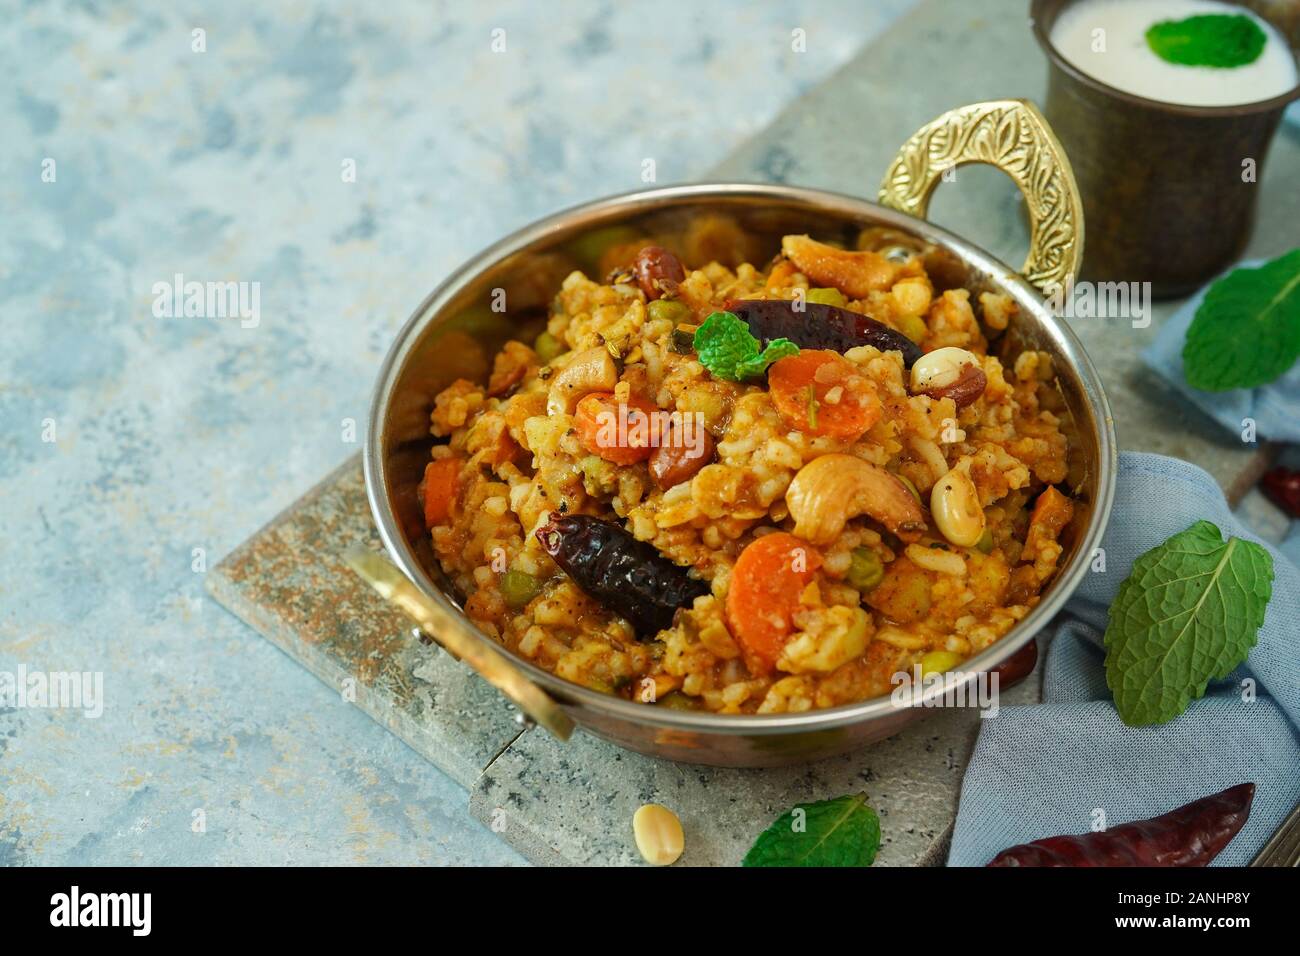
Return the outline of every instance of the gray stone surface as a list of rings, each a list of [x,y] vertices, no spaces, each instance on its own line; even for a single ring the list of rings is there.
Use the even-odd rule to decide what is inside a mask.
[[[891,866],[941,863],[964,771],[981,719],[970,709],[934,710],[895,736],[855,753],[794,768],[726,769],[671,763],[631,753],[582,733],[563,746],[536,730],[524,734],[485,770],[471,792],[470,811],[530,860],[538,864],[627,865],[642,863],[631,838],[631,817],[641,804],[655,801],[671,808],[681,817],[686,838],[681,866],[738,865],[758,833],[794,805],[862,791],[881,816],[882,844],[875,865]],[[1001,695],[1003,705],[1035,702],[1041,690],[1036,676]]]

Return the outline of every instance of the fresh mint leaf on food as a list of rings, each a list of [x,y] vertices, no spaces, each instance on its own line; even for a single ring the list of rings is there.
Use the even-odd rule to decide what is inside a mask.
[[[1232,68],[1250,64],[1260,56],[1267,42],[1267,34],[1251,17],[1240,14],[1203,14],[1176,20],[1159,21],[1146,31],[1146,42],[1156,55],[1168,62],[1180,65]]]
[[[762,375],[770,365],[782,358],[797,355],[800,351],[799,346],[787,339],[779,338],[770,341],[760,354],[751,358],[744,359],[736,365],[736,372],[739,379],[755,378]]]
[[[880,827],[878,815],[866,802],[865,794],[856,794],[808,804],[800,804],[784,814],[759,836],[741,864],[746,867],[867,867],[873,862],[880,843]]]
[[[1238,268],[1212,284],[1188,329],[1182,353],[1185,379],[1192,387],[1212,392],[1255,387],[1271,382],[1289,370],[1300,353],[1300,247],[1257,268]]]
[[[769,365],[781,358],[796,354],[800,351],[797,345],[785,338],[772,339],[760,352],[760,341],[752,335],[747,324],[732,312],[719,311],[711,314],[695,332],[693,344],[700,361],[715,377],[735,381],[760,377]]]
[[[1218,527],[1203,519],[1138,558],[1112,605],[1104,638],[1106,679],[1121,717],[1130,727],[1162,723],[1182,714],[1192,699],[1202,697],[1209,680],[1223,678],[1244,660],[1255,643],[1272,593],[1273,564],[1271,556],[1262,546],[1232,536],[1225,542]]]

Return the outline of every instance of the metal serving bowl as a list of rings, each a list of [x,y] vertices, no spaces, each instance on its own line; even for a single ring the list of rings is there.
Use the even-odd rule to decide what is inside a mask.
[[[1075,336],[1040,294],[1074,278],[1082,252],[1082,214],[1068,161],[1037,110],[1024,101],[1008,100],[962,107],[928,124],[906,143],[883,180],[880,204],[836,193],[787,186],[716,183],[661,188],[599,200],[548,217],[509,236],[467,262],[422,302],[397,336],[378,377],[364,454],[368,498],[383,544],[414,587],[399,579],[402,603],[439,641],[562,739],[574,724],[635,751],[680,761],[725,766],[768,766],[824,758],[887,737],[926,711],[897,705],[887,696],[830,709],[775,715],[732,715],[674,710],[624,700],[578,686],[511,655],[470,623],[433,557],[416,492],[430,451],[429,416],[435,395],[457,377],[485,380],[494,353],[506,338],[536,335],[560,280],[580,262],[584,238],[611,227],[631,227],[659,236],[706,215],[730,217],[753,240],[756,263],[773,255],[789,232],[850,241],[866,226],[893,230],[901,244],[928,249],[927,262],[939,288],[957,286],[1007,293],[1019,304],[1019,316],[999,341],[1008,356],[1030,347],[1051,354],[1067,414],[1076,518],[1061,538],[1066,546],[1059,572],[1030,614],[1006,636],[962,666],[970,675],[996,667],[1031,640],[1063,606],[1085,573],[1108,518],[1117,470],[1113,422],[1097,373]],[[923,221],[928,198],[944,170],[969,162],[991,162],[1018,182],[1025,194],[1031,225],[1031,253],[1020,274],[958,236]],[[493,312],[503,293],[508,310]]]

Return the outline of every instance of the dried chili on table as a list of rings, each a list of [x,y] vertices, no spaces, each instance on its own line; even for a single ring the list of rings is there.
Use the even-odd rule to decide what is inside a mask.
[[[1209,865],[1248,820],[1255,788],[1253,783],[1243,783],[1216,794],[1199,799],[1155,818],[1123,824],[1107,830],[1075,836],[1057,836],[1012,847],[999,853],[987,866],[994,867],[1197,867]]]

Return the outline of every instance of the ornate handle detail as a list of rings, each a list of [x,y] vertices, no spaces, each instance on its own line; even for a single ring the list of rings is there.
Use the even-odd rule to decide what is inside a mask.
[[[946,171],[968,163],[986,163],[1003,171],[1018,185],[1027,203],[1031,230],[1030,251],[1021,270],[1024,277],[1046,295],[1075,281],[1083,256],[1084,228],[1082,203],[1069,159],[1039,110],[1027,100],[1009,99],[972,104],[947,112],[920,129],[900,149],[882,181],[878,200],[884,205],[924,219],[932,192]]]
[[[362,548],[356,548],[345,554],[345,559],[355,572],[390,603],[404,611],[430,636],[451,653],[476,671],[515,704],[523,714],[561,741],[569,740],[574,728],[573,721],[547,693],[534,683],[501,652],[495,651],[476,635],[468,633],[458,621],[423,595],[395,566],[379,555]]]

